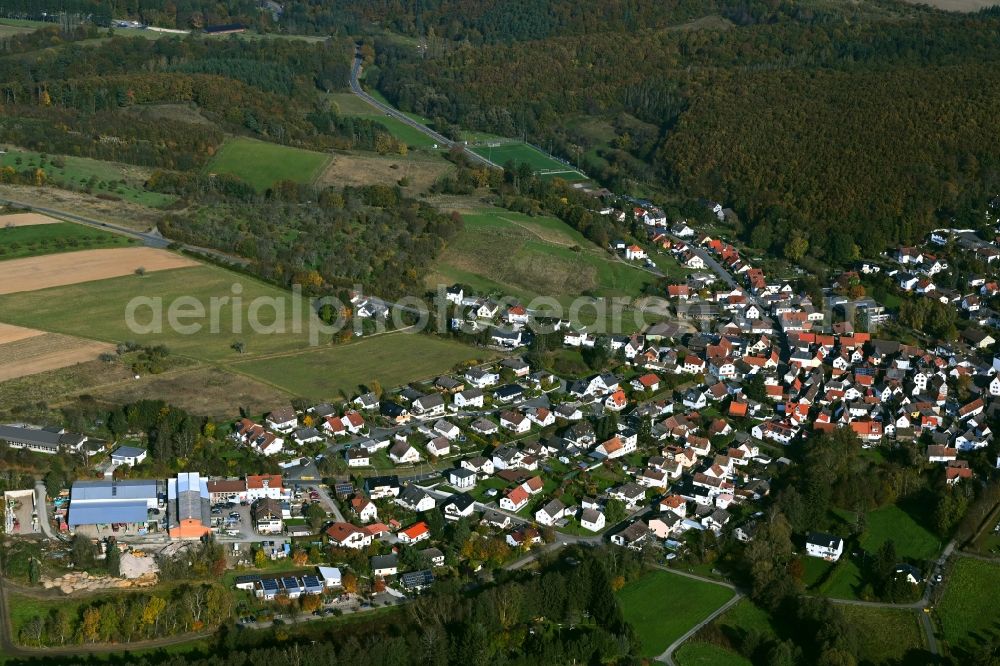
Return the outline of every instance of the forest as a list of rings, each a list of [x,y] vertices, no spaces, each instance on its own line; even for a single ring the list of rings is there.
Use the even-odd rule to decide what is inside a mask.
[[[726,29],[616,31],[612,21],[606,30],[484,45],[428,39],[428,49],[418,52],[396,40],[376,38],[368,78],[399,107],[448,123],[510,136],[526,135],[569,159],[582,159],[584,168],[615,190],[639,194],[711,198],[732,206],[744,222],[745,241],[781,255],[793,229],[804,230],[807,251],[798,254],[837,265],[899,242],[911,242],[937,224],[978,205],[1000,187],[996,150],[989,138],[1000,130],[1000,121],[989,110],[996,106],[1000,21],[997,11],[958,16],[882,2],[821,11],[776,11],[775,21],[735,24]],[[613,129],[613,136],[602,142],[576,128],[584,118],[601,120]]]

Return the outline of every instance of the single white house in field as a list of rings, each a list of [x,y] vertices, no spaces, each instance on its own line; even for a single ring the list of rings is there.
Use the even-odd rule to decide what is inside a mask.
[[[806,544],[806,549],[809,556],[821,558],[830,561],[837,561],[843,553],[844,543],[842,538],[823,533],[812,532],[807,535]]]

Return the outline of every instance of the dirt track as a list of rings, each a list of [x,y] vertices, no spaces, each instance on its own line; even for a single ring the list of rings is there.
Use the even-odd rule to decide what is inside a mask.
[[[15,213],[17,214],[0,215],[0,227],[14,226],[12,227],[30,226],[59,223],[61,221],[36,213]]]
[[[143,247],[89,250],[17,259],[0,262],[0,294],[39,290],[49,287],[68,285],[132,274],[137,268],[142,267],[148,272],[199,265],[194,261],[164,250]]]

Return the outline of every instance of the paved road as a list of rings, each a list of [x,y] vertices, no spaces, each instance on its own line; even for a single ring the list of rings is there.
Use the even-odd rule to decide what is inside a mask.
[[[338,504],[331,498],[325,487],[321,483],[301,482],[301,486],[315,489],[318,493],[322,502],[333,515],[338,522],[346,522]]]
[[[715,619],[724,613],[744,597],[744,593],[730,583],[659,565],[657,568],[668,573],[727,588],[734,591],[734,596],[699,623],[690,629],[670,645],[655,660],[674,666],[673,654],[682,644]]]
[[[442,146],[449,148],[456,146],[464,147],[463,144],[452,141],[430,128],[416,121],[394,108],[379,101],[364,91],[359,82],[362,60],[361,56],[356,56],[351,74],[350,85],[352,92],[370,105],[389,116],[410,126],[428,136]],[[470,151],[466,150],[465,154],[471,160],[495,168],[503,168],[490,160]]]
[[[724,613],[740,601],[743,597],[742,593],[737,592],[731,599],[717,609],[702,621],[693,627],[671,644],[667,648],[663,653],[656,657],[656,661],[662,662],[671,666],[675,666],[676,662],[673,659],[673,654],[682,644],[715,619]]]
[[[41,530],[47,538],[55,540],[65,540],[61,535],[57,535],[52,529],[46,502],[46,489],[42,480],[37,480],[35,488],[35,503]]]

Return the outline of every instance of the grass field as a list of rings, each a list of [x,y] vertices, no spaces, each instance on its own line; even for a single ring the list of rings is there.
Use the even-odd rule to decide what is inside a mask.
[[[292,297],[290,293],[217,267],[199,266],[150,273],[143,277],[132,275],[35,291],[10,294],[0,297],[0,321],[45,330],[112,342],[131,340],[144,344],[166,344],[172,352],[207,360],[232,360],[239,356],[230,346],[237,341],[243,341],[246,346],[244,357],[303,349],[308,346],[308,327],[304,325],[301,333],[292,333]],[[236,319],[242,323],[242,332],[233,333],[233,306],[220,303],[217,332],[213,333],[205,317],[201,331],[184,335],[168,325],[167,308],[179,297],[194,297],[209,314],[212,297],[232,297],[234,284],[240,284],[242,301]],[[134,297],[162,297],[162,333],[136,333],[126,324],[126,304]],[[250,327],[249,313],[251,301],[259,297],[284,300],[284,334],[254,333]],[[259,322],[266,325],[276,322],[272,309],[265,304],[258,313]],[[136,311],[136,321],[141,324],[151,323],[150,307]]]
[[[722,647],[707,643],[690,641],[685,643],[674,653],[674,659],[679,666],[751,666],[751,662],[742,656]]]
[[[438,263],[427,281],[429,286],[459,282],[468,285],[479,293],[501,293],[528,300],[536,296],[551,296],[564,301],[585,293],[597,296],[638,295],[644,286],[655,278],[649,273],[617,261],[560,220],[544,217],[531,217],[497,209],[463,215],[466,228],[440,256]]]
[[[868,665],[885,664],[918,665],[933,663],[930,655],[926,652],[925,637],[916,611],[908,609],[888,609],[844,605],[839,607],[844,613],[847,620],[856,628],[859,641],[858,663]],[[794,628],[776,624],[766,612],[744,598],[713,623],[714,628],[719,629],[733,649],[705,642],[697,635],[679,649],[674,658],[680,666],[711,666],[729,664],[745,664],[750,662],[735,651],[749,638],[751,645],[789,637]]]
[[[921,627],[917,613],[921,611],[851,606],[844,605],[840,607],[847,618],[857,629],[860,656],[859,663],[924,664],[933,662],[929,660],[931,656],[926,652],[925,635]]]
[[[0,38],[8,37],[19,34],[29,33],[34,31],[39,27],[46,25],[53,25],[39,22],[10,19],[0,19]]]
[[[404,191],[411,195],[424,192],[442,176],[454,170],[454,166],[435,153],[411,152],[405,156],[395,155],[379,155],[375,153],[353,151],[336,153],[316,181],[318,186],[331,186],[339,188],[346,186],[358,186],[378,184],[394,187],[405,179],[408,184]]]
[[[617,593],[626,620],[633,626],[640,641],[639,654],[644,657],[655,657],[664,651],[668,646],[733,596],[732,590],[663,571],[654,571],[627,585]]]
[[[330,160],[330,155],[246,138],[237,138],[226,141],[218,152],[206,166],[206,171],[210,173],[226,173],[239,177],[260,191],[265,190],[278,182],[287,180],[305,184],[312,183],[322,172]]]
[[[506,143],[492,142],[487,142],[480,145],[469,147],[473,152],[502,166],[509,162],[516,164],[526,163],[534,172],[542,175],[562,178],[569,181],[587,180],[586,176],[574,168],[559,161],[547,154],[528,144],[519,142]]]
[[[895,505],[891,505],[869,513],[867,517],[867,529],[860,542],[862,547],[867,551],[873,553],[887,540],[893,540],[897,553],[902,557],[924,560],[931,559],[941,550],[941,544],[936,537],[911,517],[907,512]]]
[[[176,197],[146,190],[144,183],[150,171],[141,167],[80,157],[42,155],[36,152],[11,148],[5,153],[0,155],[0,167],[11,167],[19,171],[41,168],[45,171],[48,182],[62,188],[99,195],[116,197],[146,206],[157,208],[166,206],[176,201]]]
[[[988,639],[994,640],[1000,631],[1000,607],[996,602],[996,590],[1000,588],[1000,564],[966,558],[959,558],[946,581],[945,591],[935,610],[941,626],[943,635],[951,650],[963,652],[974,650]]]
[[[397,333],[365,339],[342,345],[307,351],[303,353],[237,363],[231,366],[236,370],[282,388],[295,395],[317,399],[332,399],[358,392],[360,385],[367,385],[374,379],[379,381],[383,387],[388,388],[419,379],[430,378],[450,370],[457,364],[489,357],[489,353],[463,344],[419,334]]]
[[[410,148],[425,149],[433,148],[435,141],[424,133],[397,119],[386,115],[360,98],[350,93],[331,93],[328,97],[337,107],[342,114],[375,120],[385,126],[393,136],[407,144]],[[426,120],[415,116],[414,119]]]
[[[3,217],[0,215],[0,260],[44,255],[78,250],[121,247],[133,244],[132,240],[124,236],[77,224],[65,222],[9,228],[3,228]]]

